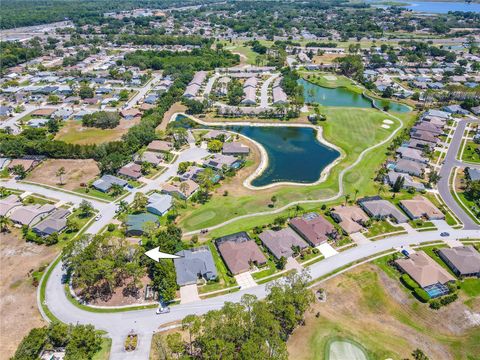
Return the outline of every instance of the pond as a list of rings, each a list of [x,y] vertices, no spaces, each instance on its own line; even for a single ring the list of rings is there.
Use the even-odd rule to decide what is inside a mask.
[[[299,79],[298,83],[304,87],[304,98],[306,103],[317,103],[325,106],[344,107],[373,108],[372,101],[362,94],[354,92],[342,87],[334,88],[326,88],[312,83],[304,79]],[[390,112],[400,112],[402,113],[412,111],[409,107],[403,104],[387,100],[374,100],[375,104],[382,108],[388,104]]]
[[[305,127],[273,126],[224,126],[225,129],[239,133],[250,138],[263,146],[268,156],[268,165],[264,171],[256,178],[252,181],[252,185],[259,187],[281,182],[310,183],[316,182],[320,177],[322,171],[340,155],[338,151],[323,144],[318,141],[316,131],[312,128]],[[176,117],[175,125],[186,127],[192,127],[191,121],[185,120],[184,116],[180,115]],[[205,126],[197,125],[195,127],[205,128]],[[217,126],[209,128],[220,128]]]
[[[447,13],[450,11],[469,12],[473,12],[480,13],[480,4],[476,3],[456,2],[415,2],[403,7],[416,12],[432,13],[441,14]]]

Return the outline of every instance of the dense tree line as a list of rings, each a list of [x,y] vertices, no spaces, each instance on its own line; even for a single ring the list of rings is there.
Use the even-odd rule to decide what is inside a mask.
[[[26,43],[0,41],[0,74],[4,72],[8,68],[16,65],[33,59],[42,55],[43,53],[43,48],[37,38],[35,38]]]
[[[95,127],[103,129],[114,128],[118,126],[120,122],[120,117],[118,113],[114,112],[99,111],[92,114],[86,114],[82,119],[82,125],[88,127]]]
[[[42,1],[32,0],[11,0],[3,3],[0,7],[1,28],[4,29],[62,21],[66,18],[71,19],[81,25],[102,19],[105,12],[128,10],[145,7],[157,8],[176,7],[201,3],[207,3],[213,0],[118,0],[114,1],[110,0],[46,0]]]
[[[36,328],[32,329],[19,345],[15,354],[12,360],[27,360],[38,359],[42,350],[46,349],[65,348],[65,360],[91,359],[101,348],[102,339],[100,334],[96,331],[92,325],[69,325],[56,322],[52,322],[48,327]]]
[[[235,65],[239,63],[239,56],[230,52],[222,50],[213,50],[207,47],[199,49],[194,49],[189,53],[181,52],[159,51],[136,51],[126,55],[123,64],[129,66],[137,66],[142,69],[165,70],[166,73],[182,73],[186,71],[211,70],[217,67],[227,67]]]
[[[200,46],[207,45],[211,44],[211,40],[209,39],[198,36],[181,36],[165,35],[157,34],[149,35],[127,34],[120,34],[116,39],[117,44],[123,44],[146,45],[193,45]]]
[[[215,358],[230,359],[273,360],[288,360],[286,341],[295,328],[303,322],[305,312],[313,301],[313,293],[307,288],[309,277],[305,274],[290,273],[283,280],[271,284],[268,289],[269,293],[264,301],[259,301],[254,295],[244,295],[240,303],[227,303],[219,310],[211,311],[201,317],[190,315],[184,318],[182,322],[182,329],[188,333],[184,341],[179,333],[170,334],[164,339],[164,343],[155,344],[162,354],[164,359],[172,357],[187,359],[211,359]]]

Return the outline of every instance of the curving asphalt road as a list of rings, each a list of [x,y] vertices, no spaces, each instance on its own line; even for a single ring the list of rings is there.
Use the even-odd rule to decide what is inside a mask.
[[[111,313],[98,313],[90,312],[77,308],[67,299],[62,282],[63,272],[60,264],[53,269],[46,287],[46,304],[50,310],[57,318],[66,323],[92,324],[97,328],[107,331],[112,340],[111,360],[130,359],[147,360],[149,355],[152,334],[162,325],[182,319],[189,314],[201,315],[208,311],[221,308],[226,301],[238,302],[244,294],[252,294],[260,298],[265,297],[268,284],[258,285],[248,289],[229,294],[182,305],[172,306],[170,314],[156,315],[154,309]],[[313,279],[319,278],[356,261],[379,254],[392,249],[441,239],[439,231],[430,231],[397,236],[357,246],[307,267]],[[139,346],[136,351],[128,353],[123,350],[123,341],[132,329],[139,335]],[[451,229],[449,239],[472,238],[480,238],[480,230],[455,230]]]
[[[451,192],[449,181],[452,170],[456,167],[473,167],[480,168],[479,165],[466,164],[456,159],[462,143],[462,138],[466,127],[469,122],[474,122],[479,121],[475,118],[461,120],[459,121],[454,133],[452,141],[451,141],[443,164],[440,170],[439,174],[441,178],[437,185],[438,191],[443,200],[446,204],[460,220],[464,225],[464,230],[475,229],[480,229],[480,226],[473,221],[473,220],[463,209],[457,202]]]

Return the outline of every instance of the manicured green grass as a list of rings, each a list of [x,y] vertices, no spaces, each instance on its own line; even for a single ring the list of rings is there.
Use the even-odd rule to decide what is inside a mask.
[[[462,156],[462,160],[467,162],[480,164],[480,153],[476,151],[475,150],[480,148],[480,145],[475,143],[471,140],[467,140]]]
[[[400,231],[403,231],[403,228],[399,226],[394,226],[387,221],[386,220],[382,220],[380,221],[374,221],[370,227],[369,227],[367,232],[364,235],[369,238],[384,234]]]
[[[318,85],[322,87],[330,88],[334,88],[343,87],[357,93],[361,93],[364,91],[359,87],[350,79],[344,76],[331,73],[323,73],[307,71],[300,71],[300,75],[307,80],[312,83]]]
[[[371,146],[385,139],[396,128],[386,129],[381,128],[382,121],[391,117],[374,109],[322,108],[328,120],[321,124],[324,128],[323,135],[326,140],[340,147],[344,156],[343,160],[332,168],[327,180],[317,185],[301,187],[293,187],[287,186],[276,189],[275,194],[277,201],[276,207],[280,207],[284,204],[303,199],[314,199],[319,200],[330,197],[336,194],[338,190],[338,177],[340,171],[357,160],[361,152]],[[238,197],[213,197],[208,203],[196,208],[189,206],[180,213],[180,226],[187,231],[196,230],[212,226],[237,216],[251,213],[269,211],[271,193],[258,192]],[[377,185],[373,180],[377,170],[386,157],[386,149],[388,145],[383,145],[367,153],[360,163],[344,175],[343,181],[346,192],[352,194],[355,189],[360,189],[358,196],[377,194]],[[239,228],[249,228],[267,222],[270,216],[266,215],[241,220],[241,226],[235,222],[227,226],[232,229]],[[399,115],[409,124],[414,118],[413,113]],[[318,204],[309,204],[301,207],[308,208],[318,206]],[[400,125],[397,120],[393,120],[396,126]]]
[[[418,229],[428,228],[431,229],[431,228],[436,229],[435,225],[431,222],[430,221],[416,220],[411,220],[408,222],[413,228]]]
[[[470,199],[466,197],[464,192],[457,192],[458,197],[460,200],[460,205],[465,208],[468,209],[475,214],[480,211],[474,202]],[[480,224],[480,218],[471,214],[470,212],[466,211],[467,214],[476,222]],[[458,201],[457,197],[454,194],[454,198]]]
[[[259,54],[258,54],[252,50],[250,46],[244,44],[244,41],[240,40],[236,40],[232,42],[231,43],[227,41],[220,41],[220,43],[224,45],[225,49],[226,49],[232,52],[241,54],[246,57],[243,60],[248,64],[252,65],[256,65],[256,59]]]
[[[108,360],[110,357],[110,352],[112,344],[112,342],[111,338],[106,337],[102,339],[101,350],[94,355],[92,359],[93,360]]]
[[[94,188],[80,187],[82,188],[75,189],[74,192],[81,194],[83,194],[101,199],[111,201],[113,201],[122,195],[124,194],[122,194],[116,197],[114,197],[108,193],[105,193],[98,190]]]
[[[466,295],[470,297],[475,298],[480,296],[480,279],[476,278],[468,278],[464,280],[463,280],[461,284],[461,289]]]

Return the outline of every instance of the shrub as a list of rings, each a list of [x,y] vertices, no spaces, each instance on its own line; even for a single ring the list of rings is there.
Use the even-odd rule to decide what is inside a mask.
[[[413,293],[417,299],[421,300],[420,301],[425,303],[429,301],[430,299],[430,297],[426,291],[419,287],[418,287],[414,289]]]
[[[113,232],[115,229],[115,225],[113,224],[108,224],[107,229],[109,232]]]
[[[417,289],[419,287],[417,283],[407,274],[403,274],[400,279],[405,286],[410,289],[413,290]]]

